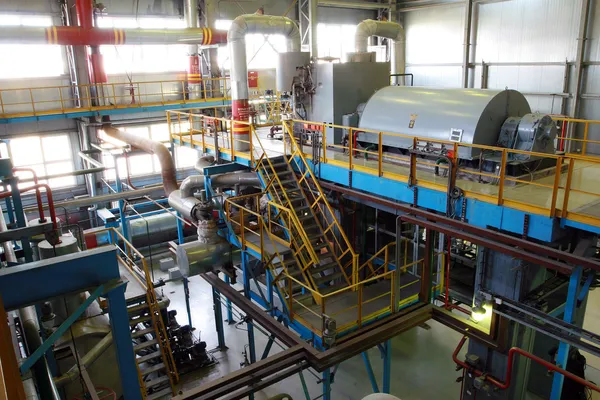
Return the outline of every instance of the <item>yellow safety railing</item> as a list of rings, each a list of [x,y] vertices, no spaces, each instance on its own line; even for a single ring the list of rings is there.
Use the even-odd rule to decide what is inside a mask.
[[[147,261],[144,255],[138,250],[117,230],[113,228],[106,228],[93,232],[96,234],[104,232],[108,232],[111,241],[117,250],[117,261],[131,272],[131,274],[146,292],[146,298],[155,332],[163,360],[165,359],[170,385],[174,395],[175,393],[175,384],[179,381],[179,377],[166,329],[160,310]],[[136,362],[140,389],[144,399],[148,395],[143,378],[142,374]],[[138,271],[143,274],[144,280],[139,278]]]
[[[289,99],[282,99],[281,95],[278,91],[276,96],[260,96],[259,98],[251,99],[250,103],[256,110],[256,115],[254,115],[253,120],[255,126],[260,127],[277,125],[282,123],[284,115],[288,115],[292,113],[291,102]]]
[[[229,198],[225,200],[225,214],[240,242],[242,250],[249,248],[260,254],[264,263],[270,268],[274,278],[273,283],[277,283],[281,278],[282,274],[289,273],[287,264],[283,264],[283,269],[277,272],[277,262],[282,263],[284,260],[281,249],[289,249],[297,267],[302,269],[300,276],[313,287],[317,287],[307,269],[315,263],[315,255],[308,238],[296,219],[295,213],[284,207],[273,202],[268,202],[266,219],[260,212],[260,200],[266,193],[260,193]],[[292,297],[292,291],[283,289],[288,296]],[[276,215],[272,215],[273,209],[277,210]]]
[[[198,102],[207,102],[227,99],[229,95],[229,78],[212,78],[203,80],[198,90],[191,92],[185,79],[161,81],[112,82],[108,83],[37,87],[31,88],[0,89],[0,118],[8,118],[62,114],[86,111],[97,111],[114,109],[172,105],[194,103],[196,108]]]
[[[289,148],[290,155],[287,159],[291,167],[297,171],[304,171],[298,180],[301,185],[304,194],[311,204],[310,207],[317,215],[322,215],[324,223],[321,227],[331,250],[344,274],[350,273],[352,284],[356,284],[359,280],[358,275],[358,261],[359,257],[354,250],[344,231],[340,225],[335,214],[326,198],[325,194],[322,189],[312,170],[307,162],[302,144],[297,141],[294,134],[292,121],[284,121],[283,128],[283,138],[284,146],[289,143],[290,149]],[[283,150],[287,153],[285,146]]]
[[[591,157],[600,157],[600,155],[588,153],[589,145],[600,145],[600,140],[593,140],[589,139],[590,132],[590,128],[600,130],[600,120],[590,120],[553,115],[553,120],[559,123],[560,133],[557,139],[556,148],[557,151],[562,151],[568,154],[578,154]]]
[[[312,130],[320,132],[319,162],[394,180],[429,189],[447,192],[449,187],[459,187],[467,197],[493,204],[502,205],[530,213],[563,218],[600,227],[600,214],[587,208],[600,200],[600,186],[589,185],[600,172],[600,158],[571,154],[547,154],[496,147],[417,137],[411,135],[348,127],[332,124],[295,120],[286,122],[288,132],[292,131],[292,123],[297,127],[311,126]],[[384,152],[384,144],[392,139],[411,140],[411,148],[432,156],[443,152],[448,154],[453,168],[452,174],[448,173],[450,167],[444,162],[437,163],[415,154],[405,156]],[[348,132],[348,136],[360,141],[363,134],[374,134],[378,143],[366,148],[357,148],[353,139],[345,145],[327,142],[327,136],[321,133],[331,129],[342,129]],[[491,172],[468,167],[465,163],[458,163],[459,154],[473,150],[474,157],[484,161],[491,159],[497,163],[497,171]],[[518,157],[531,157],[537,162],[547,164],[541,171],[525,171],[521,176],[510,176],[508,169],[519,164]],[[306,159],[313,159],[313,144],[306,141],[296,147]],[[451,214],[461,210],[450,210]]]

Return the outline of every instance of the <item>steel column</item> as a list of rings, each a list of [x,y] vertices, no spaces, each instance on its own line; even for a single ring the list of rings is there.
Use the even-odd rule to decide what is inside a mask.
[[[367,351],[361,353],[370,382],[374,393],[379,393],[379,389],[378,384],[373,371],[370,361],[369,356]]]
[[[192,321],[191,310],[190,302],[189,281],[188,279],[185,275],[182,279],[184,290],[185,303],[186,305],[186,310],[188,318],[188,323],[190,327],[193,327]]]
[[[235,321],[233,317],[232,307],[232,303],[230,299],[228,298],[227,297],[226,301],[227,319],[225,320],[230,325],[235,323]],[[230,275],[224,274],[224,278],[226,284],[231,284],[231,280],[229,276]]]
[[[185,243],[184,228],[183,223],[180,218],[181,218],[182,218],[181,214],[177,211],[177,215],[179,218],[176,218],[176,222],[178,239],[178,244],[180,244],[180,245]]]
[[[119,371],[120,372],[123,392],[123,396],[125,400],[142,400],[142,397],[139,385],[138,376],[130,330],[125,293],[126,285],[122,284],[105,294],[108,301],[110,322],[112,330],[113,342],[115,347]]]
[[[131,241],[129,234],[129,228],[126,214],[125,213],[125,202],[122,198],[119,201],[119,212],[121,224],[122,232],[123,236],[129,241]],[[123,192],[123,187],[122,182],[119,176],[118,167],[115,171],[115,184],[117,193]],[[117,165],[116,159],[115,157],[115,165]]]
[[[267,269],[265,273],[266,277],[267,295],[267,301],[269,305],[269,312],[271,316],[275,316],[274,296],[273,281],[273,277],[270,271],[270,270]]]
[[[251,292],[250,283],[251,276],[249,268],[253,268],[249,264],[249,256],[246,250],[242,250],[241,258],[242,264],[243,278],[244,294],[247,299],[251,300]],[[252,364],[256,363],[256,353],[253,323],[251,317],[246,318],[250,363]],[[254,395],[253,393],[248,396],[249,400],[254,400]]]
[[[224,333],[223,320],[222,311],[222,307],[220,299],[220,293],[217,289],[213,287],[212,291],[213,295],[213,305],[215,317],[215,323],[218,341],[218,347],[221,352],[227,349],[225,342]]]
[[[391,389],[391,347],[392,349],[391,342],[391,338],[383,344],[384,349],[383,360],[383,393],[389,394]]]
[[[569,279],[569,284],[567,298],[565,306],[563,320],[568,323],[572,322],[577,306],[577,299],[582,272],[582,267],[581,266],[575,268]],[[566,369],[570,345],[564,342],[560,342],[556,358],[556,365],[560,368]],[[564,375],[555,373],[553,379],[552,390],[550,400],[560,400],[561,398],[564,379]]]
[[[322,376],[322,399],[325,400],[332,400],[331,393],[331,372],[330,368],[328,368],[323,371]]]
[[[462,82],[463,88],[469,88],[469,70],[470,66],[471,34],[472,23],[473,5],[473,0],[467,0],[465,3],[465,15],[464,30],[463,41],[464,45],[463,54],[463,73]]]
[[[580,103],[580,95],[582,90],[583,72],[585,52],[585,44],[587,37],[588,26],[590,17],[589,18],[591,4],[591,0],[583,0],[582,4],[577,43],[576,58],[574,67],[575,69],[575,75],[573,93],[573,97],[570,109],[570,116],[575,118],[578,115]]]

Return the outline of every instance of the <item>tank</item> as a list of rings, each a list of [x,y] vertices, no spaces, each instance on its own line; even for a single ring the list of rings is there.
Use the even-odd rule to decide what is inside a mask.
[[[526,99],[520,92],[513,90],[453,89],[415,87],[389,86],[379,90],[370,98],[365,107],[359,124],[359,128],[410,135],[435,140],[452,141],[469,144],[496,145],[503,123],[510,117],[522,117],[532,111]],[[413,139],[383,135],[382,141],[384,146],[406,149],[411,148]],[[479,156],[480,150],[475,148],[461,147],[458,156],[463,159],[473,159]],[[378,135],[373,133],[359,132],[357,141],[378,144]]]
[[[287,52],[285,53],[279,53],[276,68],[276,90],[282,92],[290,92],[294,77],[297,75],[296,67],[303,66],[308,64],[310,60],[310,53],[306,52]]]

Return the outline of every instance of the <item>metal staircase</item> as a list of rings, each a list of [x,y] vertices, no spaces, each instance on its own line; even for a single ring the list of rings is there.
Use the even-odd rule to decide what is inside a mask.
[[[286,298],[292,296],[295,301],[305,304],[314,302],[319,303],[321,298],[306,289],[307,287],[323,296],[357,283],[358,257],[354,252],[324,194],[300,150],[300,145],[288,135],[287,141],[291,144],[292,154],[274,158],[262,157],[258,160],[256,169],[263,183],[264,191],[270,200],[268,208],[268,225],[275,223],[281,226],[284,236],[289,242],[289,247],[278,257],[274,258],[270,266],[275,278],[274,282],[285,294]],[[281,281],[285,275],[294,278],[286,283]],[[273,234],[273,230],[269,228],[268,233]],[[294,171],[304,171],[298,174]]]
[[[124,249],[118,246],[118,260],[131,272],[133,276],[145,290],[145,294],[127,299],[128,315],[136,361],[140,390],[144,399],[151,400],[159,399],[166,395],[176,395],[175,385],[179,379],[175,362],[169,343],[169,339],[160,307],[144,256],[135,249],[119,232],[113,231],[124,245]],[[142,272],[145,277],[144,281],[138,277],[138,272]],[[134,258],[141,262],[141,269],[134,259]]]

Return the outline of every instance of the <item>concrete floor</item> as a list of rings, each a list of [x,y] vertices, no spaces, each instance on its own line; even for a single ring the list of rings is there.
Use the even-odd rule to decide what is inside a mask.
[[[392,340],[392,393],[404,400],[441,399],[459,399],[460,384],[454,381],[460,374],[454,371],[455,365],[451,359],[451,355],[461,336],[457,333],[434,321],[429,321],[426,328],[418,327],[399,335]],[[189,389],[218,378],[240,368],[240,364],[243,360],[242,353],[247,342],[246,325],[229,325],[225,322],[225,338],[228,351],[213,353],[220,363],[216,365],[182,376],[181,390]],[[190,278],[190,292],[193,324],[197,329],[196,334],[206,341],[209,349],[214,349],[217,345],[211,287],[198,276]],[[358,356],[344,362],[339,366],[332,389],[332,398],[336,400],[358,400],[373,392],[362,358]],[[266,399],[280,393],[288,393],[295,399],[305,399],[299,376],[295,375],[281,382],[276,387],[270,387],[255,395],[256,400]],[[171,300],[170,309],[176,309],[178,313],[178,320],[180,324],[188,323],[182,282],[170,282],[162,290]],[[321,395],[322,386],[316,382],[319,377],[313,370],[303,372],[312,399]],[[379,352],[376,348],[369,351],[372,366],[381,386],[383,366]],[[255,330],[257,358],[261,355],[267,342],[267,336]],[[271,354],[282,349],[274,344]],[[157,268],[155,274],[161,274]],[[225,306],[222,314],[226,315]]]

